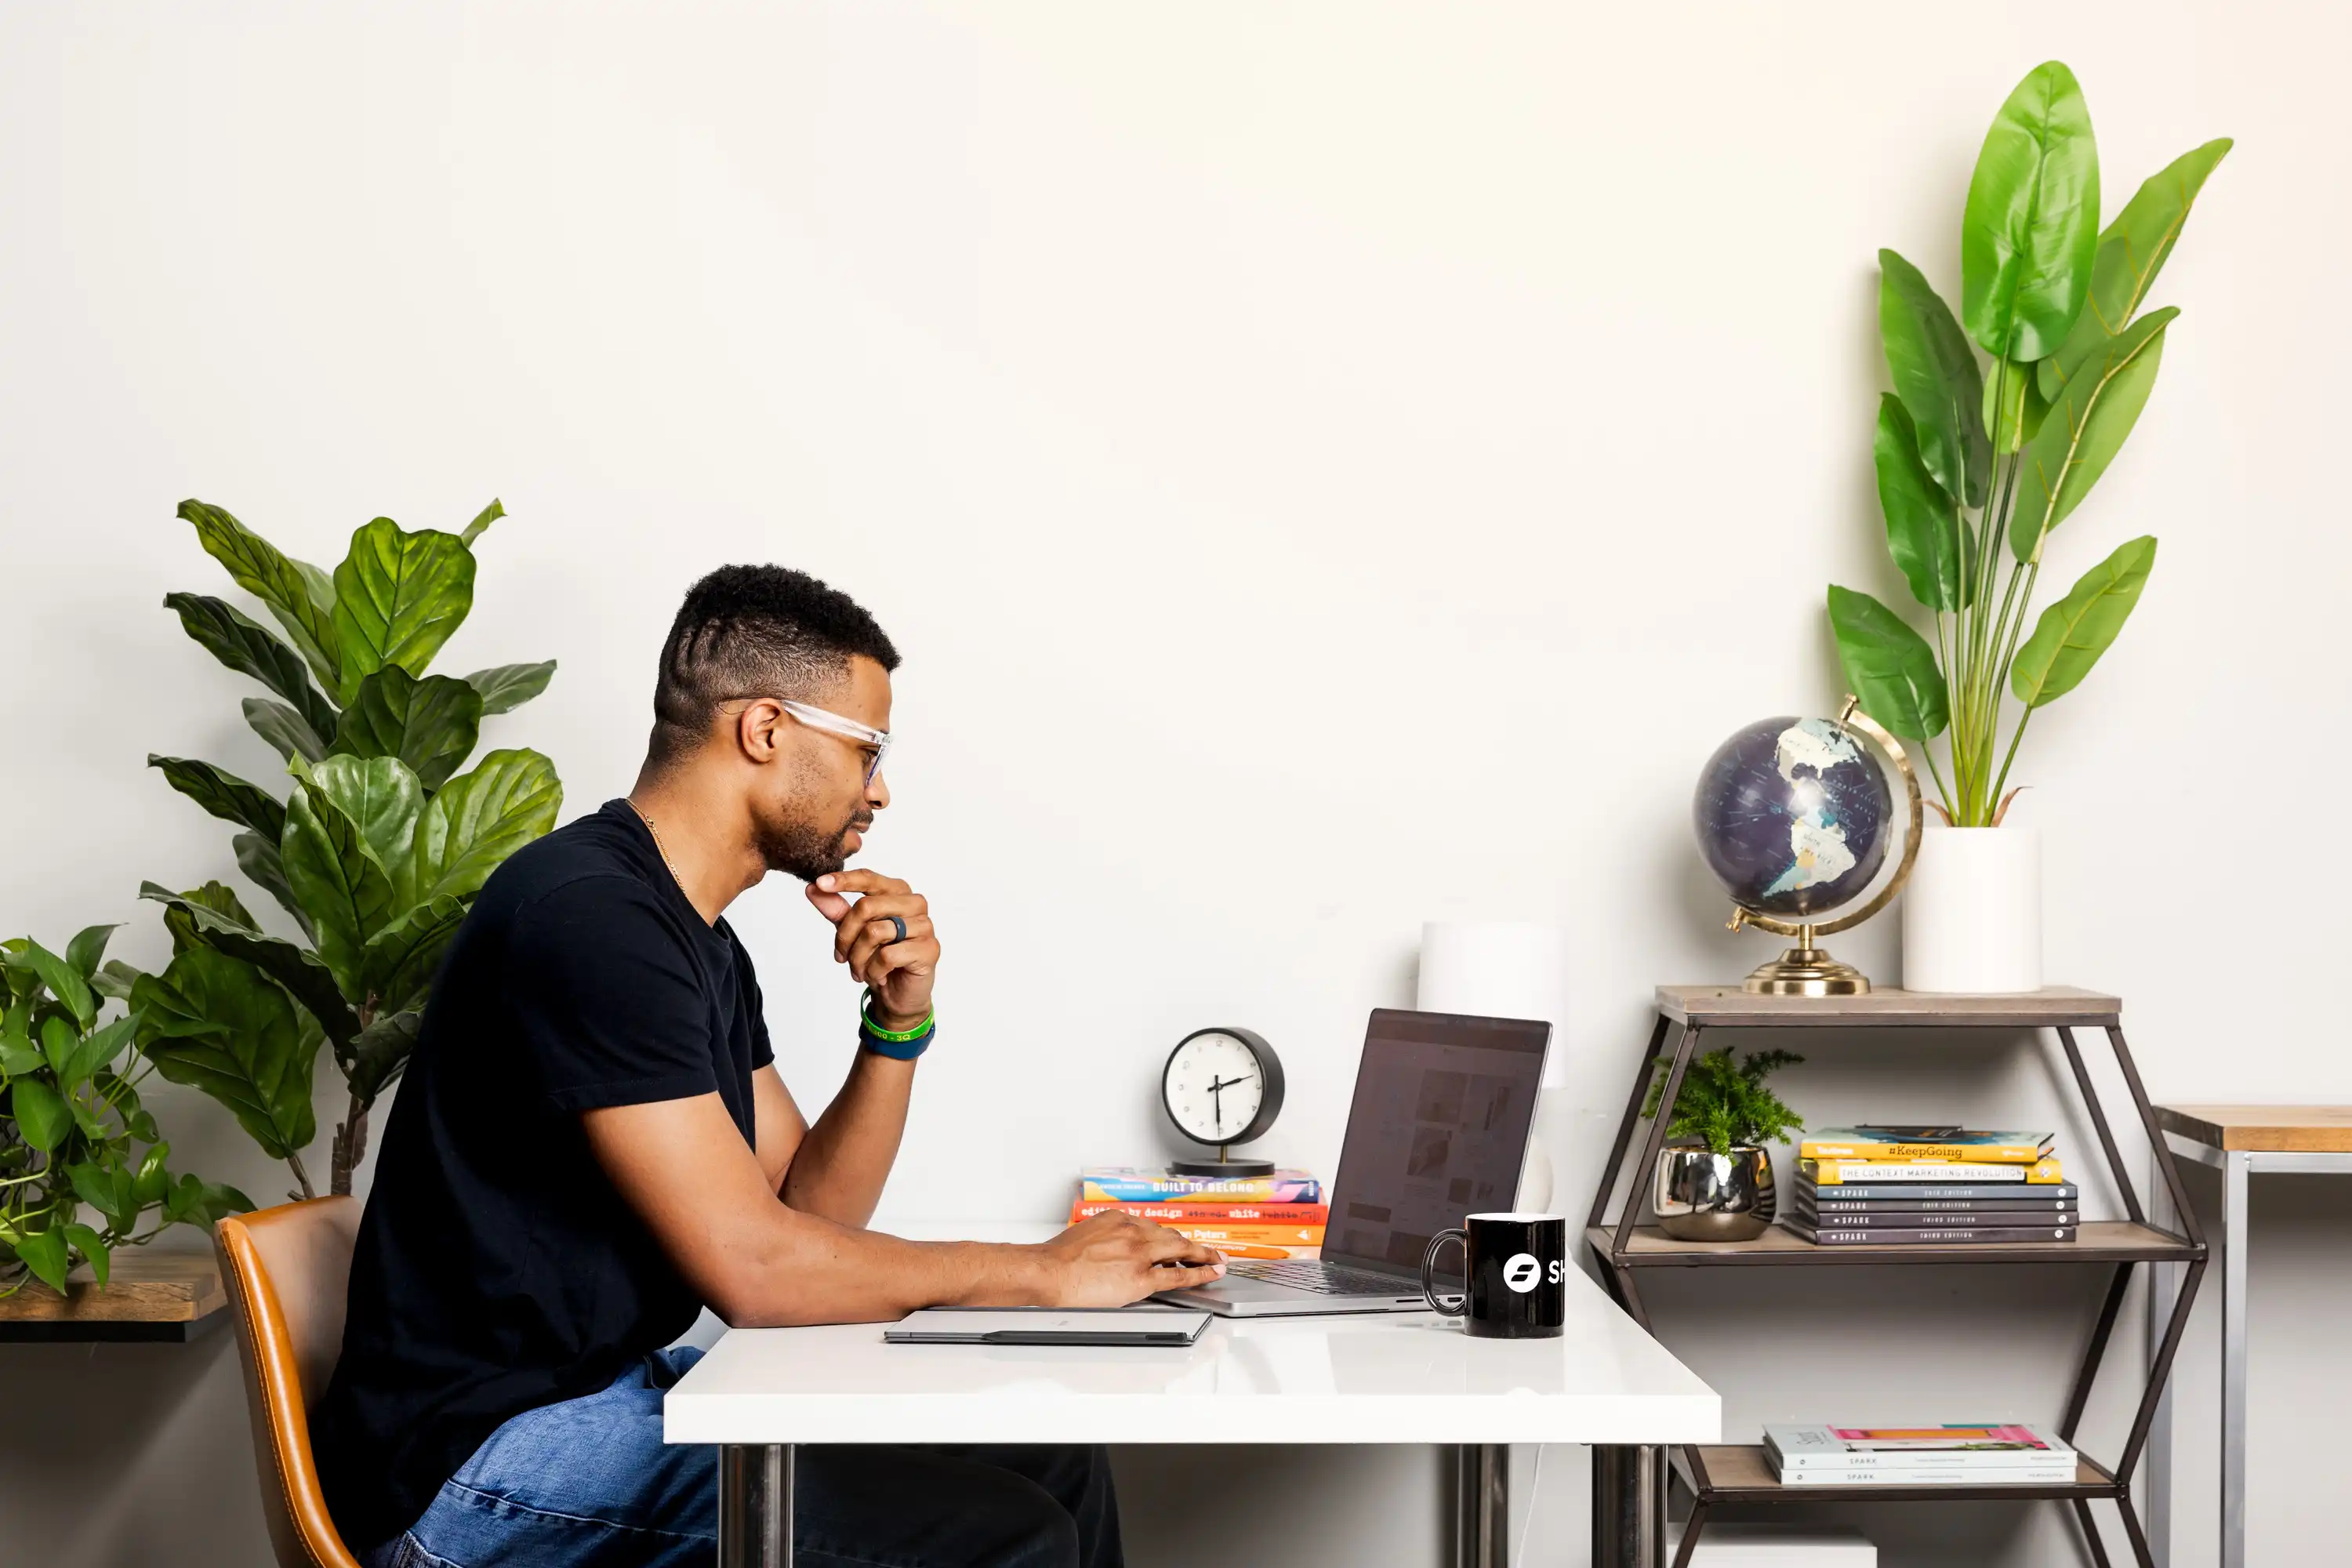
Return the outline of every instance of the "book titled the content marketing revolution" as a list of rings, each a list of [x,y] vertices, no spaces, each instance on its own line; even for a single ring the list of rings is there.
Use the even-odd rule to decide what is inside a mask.
[[[1874,1125],[1815,1130],[1801,1145],[1800,1155],[1813,1160],[1918,1161],[1989,1163],[2030,1165],[2048,1156],[2054,1135],[2045,1132],[1974,1130],[1945,1125]]]
[[[2030,1164],[1926,1161],[1901,1162],[1799,1159],[1801,1183],[1822,1187],[1857,1184],[1925,1183],[1945,1184],[2057,1184],[2065,1182],[2060,1159],[2052,1155]]]

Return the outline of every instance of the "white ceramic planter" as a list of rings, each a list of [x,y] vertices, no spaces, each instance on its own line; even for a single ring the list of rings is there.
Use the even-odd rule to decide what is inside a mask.
[[[1912,874],[1901,896],[1904,985],[1907,990],[1951,994],[2006,994],[2038,990],[2042,980],[2041,846],[2037,829],[2021,826],[1963,828],[1929,826],[1925,831]]]

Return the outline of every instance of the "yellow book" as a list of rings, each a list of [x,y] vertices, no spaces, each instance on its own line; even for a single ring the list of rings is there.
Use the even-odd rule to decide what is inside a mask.
[[[2019,1184],[2041,1185],[2063,1184],[2062,1162],[2054,1155],[2026,1164],[1924,1160],[1885,1161],[1800,1159],[1800,1168],[1803,1181],[1824,1187],[1844,1184]]]
[[[1925,1161],[2032,1164],[2049,1156],[2053,1138],[2050,1133],[2007,1131],[1979,1131],[1952,1126],[1867,1125],[1815,1130],[1801,1145],[1800,1156],[1818,1160]]]

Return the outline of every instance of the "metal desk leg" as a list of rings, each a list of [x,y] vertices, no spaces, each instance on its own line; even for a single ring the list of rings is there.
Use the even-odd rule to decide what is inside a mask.
[[[2168,1376],[2156,1405],[2146,1449],[2145,1515],[2155,1568],[2169,1568],[2172,1522],[2170,1508],[2174,1468],[2172,1380]],[[2179,1264],[2150,1262],[2147,1284],[2147,1352],[2152,1369],[2169,1319]],[[2150,1183],[2149,1214],[2151,1222],[2161,1228],[2173,1229],[2179,1224],[2159,1169]]]
[[[1666,1449],[1658,1446],[1597,1446],[1592,1448],[1592,1568],[1660,1568],[1664,1562],[1667,1468]]]
[[[791,1568],[793,1558],[793,1450],[791,1445],[721,1446],[719,1454],[718,1543],[718,1568]]]
[[[1496,1444],[1464,1444],[1456,1447],[1454,1508],[1456,1541],[1453,1568],[1508,1568],[1509,1491],[1509,1446]]]
[[[2249,1247],[2248,1190],[2252,1156],[2245,1151],[2225,1151],[2222,1170],[2222,1271],[2221,1568],[2244,1568],[2247,1405],[2247,1326]]]

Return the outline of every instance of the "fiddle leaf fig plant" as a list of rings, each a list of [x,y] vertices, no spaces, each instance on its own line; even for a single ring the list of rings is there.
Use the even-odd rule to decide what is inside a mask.
[[[77,934],[61,957],[27,937],[0,943],[3,1009],[0,1013],[0,1298],[10,1296],[34,1278],[62,1292],[70,1268],[85,1263],[100,1288],[107,1284],[115,1250],[146,1242],[171,1224],[200,1225],[253,1207],[242,1192],[168,1170],[169,1149],[138,1089],[159,1067],[138,1046],[141,1019],[134,1008],[107,1019],[106,1009],[127,997],[140,976],[120,962],[100,962],[113,926],[101,924]]]
[[[1894,391],[1881,397],[1872,449],[1887,547],[1913,597],[1933,618],[1933,642],[1872,595],[1832,584],[1827,604],[1843,668],[1864,710],[1926,756],[1947,822],[1963,826],[1998,826],[2015,793],[2007,789],[2011,767],[2032,714],[2075,688],[2116,639],[2150,576],[2158,542],[2147,535],[2121,544],[2024,630],[2049,541],[2116,458],[2148,398],[2177,309],[2141,310],[2206,180],[2233,144],[2222,138],[2192,150],[2147,180],[2102,230],[2100,171],[2090,118],[2078,82],[2064,64],[2051,60],[2032,70],[2005,101],[1986,137],[1967,195],[1961,224],[1961,310],[1957,318],[1916,267],[1892,250],[1880,251],[1879,331]],[[1927,742],[1945,734],[1948,776]]]
[[[304,1197],[315,1191],[300,1153],[317,1135],[310,1088],[320,1047],[330,1049],[349,1088],[348,1110],[334,1131],[329,1190],[345,1194],[365,1147],[369,1110],[405,1067],[437,961],[489,873],[512,851],[553,827],[562,789],[550,759],[531,749],[493,749],[466,772],[488,717],[511,711],[547,688],[555,661],[495,666],[456,679],[426,668],[472,609],[476,541],[504,510],[495,500],[461,532],[404,530],[386,517],[360,527],[332,574],[283,554],[222,509],[192,499],[177,509],[205,549],[278,625],[276,633],[221,599],[179,592],[164,598],[193,641],[271,694],[243,700],[247,723],[284,759],[293,782],[284,799],[210,763],[153,754],[148,761],[173,788],[237,830],[231,842],[239,868],[299,930],[300,942],[268,933],[236,893],[217,882],[181,893],[150,881],[141,892],[163,906],[175,952],[166,970],[136,982],[140,1043],[166,1079],[195,1086],[227,1106],[265,1152],[289,1163]]]
[[[1802,1121],[1763,1082],[1772,1072],[1804,1060],[1801,1056],[1780,1050],[1751,1053],[1735,1065],[1730,1047],[1694,1056],[1686,1069],[1667,1127],[1668,1137],[1701,1143],[1716,1154],[1727,1155],[1737,1147],[1787,1142],[1790,1134],[1803,1131]],[[1657,1115],[1673,1058],[1660,1055],[1643,1115]]]

